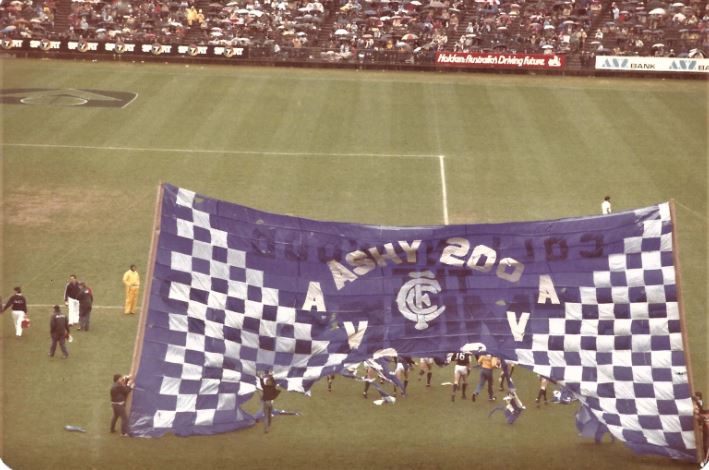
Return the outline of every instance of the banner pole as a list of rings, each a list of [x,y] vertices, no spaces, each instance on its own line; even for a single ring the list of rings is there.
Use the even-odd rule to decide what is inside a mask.
[[[671,198],[669,202],[670,216],[672,223],[672,246],[673,262],[675,269],[675,283],[677,291],[677,298],[681,332],[682,336],[684,357],[686,363],[688,383],[691,396],[694,397],[694,385],[691,362],[690,348],[688,338],[686,317],[684,307],[681,285],[680,252],[679,253],[678,226],[676,216],[675,200]],[[701,430],[697,419],[693,411],[693,424],[695,437],[697,458],[697,463],[701,463],[703,459],[703,455],[702,448],[703,442]],[[694,402],[692,397],[692,405],[694,411]]]
[[[142,351],[143,341],[147,322],[149,301],[151,292],[151,288],[158,241],[160,233],[160,222],[164,190],[162,182],[160,182],[158,188],[154,214],[151,244],[145,278],[146,284],[142,301],[133,353],[133,357],[130,372],[131,377],[135,379],[139,368]],[[127,401],[127,411],[129,415],[132,402],[130,394]]]

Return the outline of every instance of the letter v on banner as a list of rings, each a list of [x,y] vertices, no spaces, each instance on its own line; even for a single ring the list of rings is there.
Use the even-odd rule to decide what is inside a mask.
[[[362,341],[363,337],[368,325],[368,321],[359,321],[356,330],[353,322],[344,322],[344,326],[346,333],[348,337],[348,344],[352,350],[357,349],[360,345]]]
[[[516,317],[516,313],[511,311],[507,311],[507,319],[512,333],[515,341],[520,342],[523,340],[524,335],[530,314],[526,312],[522,312],[518,321]]]

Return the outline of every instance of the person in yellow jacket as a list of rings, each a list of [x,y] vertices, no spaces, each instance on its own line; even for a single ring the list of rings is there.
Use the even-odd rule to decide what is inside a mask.
[[[137,303],[138,293],[140,285],[140,277],[135,265],[131,265],[129,270],[124,273],[122,281],[125,287],[125,298],[124,313],[128,315],[135,313]]]

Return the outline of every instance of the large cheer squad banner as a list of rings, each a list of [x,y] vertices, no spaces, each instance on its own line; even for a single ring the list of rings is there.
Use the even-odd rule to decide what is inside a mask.
[[[130,413],[132,436],[213,434],[252,425],[255,419],[240,408],[255,392],[259,372],[271,370],[281,386],[304,393],[320,378],[371,357],[377,351],[387,347],[409,356],[436,356],[459,350],[464,344],[481,342],[488,351],[565,385],[613,435],[638,452],[694,460],[696,451],[691,399],[679,311],[670,207],[667,203],[618,214],[536,222],[412,227],[393,227],[317,221],[262,212],[164,184],[159,203],[159,227],[150,282],[147,312],[143,312],[135,392]]]

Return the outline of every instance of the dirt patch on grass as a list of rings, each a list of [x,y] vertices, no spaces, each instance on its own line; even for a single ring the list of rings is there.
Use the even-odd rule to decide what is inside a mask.
[[[8,189],[4,198],[5,223],[14,226],[35,228],[54,224],[57,230],[68,225],[61,221],[70,220],[84,220],[95,219],[98,214],[105,214],[106,210],[115,205],[120,193],[116,191],[107,191],[96,189],[72,189],[50,190],[46,189],[32,190],[26,187]]]

